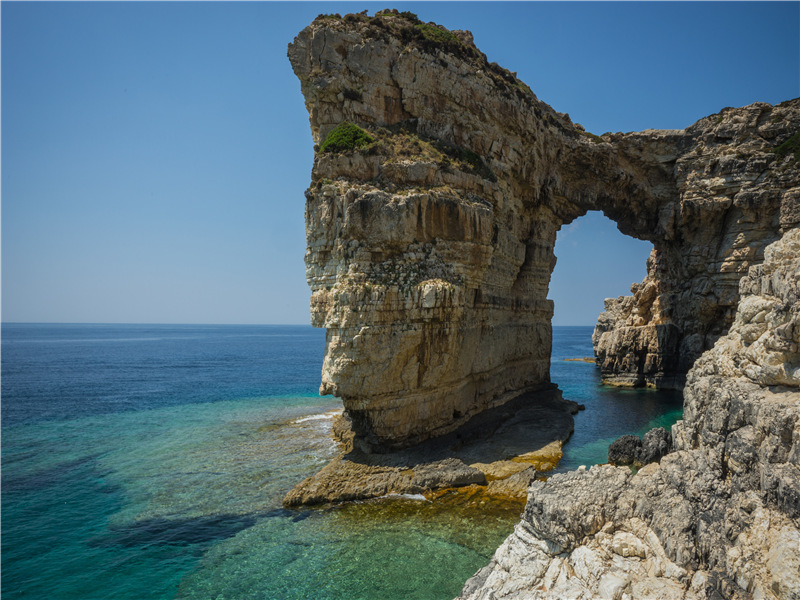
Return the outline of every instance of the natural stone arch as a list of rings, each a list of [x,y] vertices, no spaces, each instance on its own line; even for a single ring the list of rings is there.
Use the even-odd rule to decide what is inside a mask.
[[[751,264],[762,260],[764,247],[799,221],[798,192],[791,177],[782,177],[770,144],[800,123],[797,100],[777,107],[761,103],[707,117],[688,129],[594,136],[539,100],[516,76],[486,60],[465,31],[443,43],[427,41],[399,14],[317,19],[289,45],[289,59],[301,82],[315,142],[320,143],[335,126],[348,120],[365,128],[378,140],[363,150],[337,154],[317,153],[307,196],[307,275],[312,291],[312,324],[327,329],[322,391],[342,397],[357,440],[377,450],[401,447],[453,430],[475,414],[526,391],[549,388],[552,303],[546,298],[557,228],[592,210],[602,210],[624,233],[654,243],[647,277],[631,299],[611,303],[601,318],[596,349],[605,376],[631,383],[676,387],[695,358],[729,327],[738,298],[738,280]]]

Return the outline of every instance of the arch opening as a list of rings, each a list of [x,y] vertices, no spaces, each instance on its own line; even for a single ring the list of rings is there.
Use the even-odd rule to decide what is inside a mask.
[[[607,298],[614,298],[630,294],[631,285],[642,281],[647,275],[646,262],[653,249],[651,243],[628,236],[620,232],[614,222],[599,211],[591,211],[562,227],[558,233],[555,247],[556,263],[551,275],[548,296],[554,303],[553,326],[594,326],[603,310],[603,301]]]
[[[681,389],[685,381],[685,374],[697,352],[680,352],[685,342],[682,331],[671,319],[674,300],[663,284],[664,272],[674,266],[675,260],[664,260],[665,248],[625,233],[626,224],[597,211],[590,211],[561,228],[555,244],[556,265],[551,275],[549,295],[554,304],[553,326],[585,325],[591,327],[592,354],[600,368],[603,383],[623,387],[653,387],[661,389]]]
[[[601,375],[597,366],[592,337],[606,304],[621,304],[647,277],[647,262],[653,250],[653,245],[620,232],[615,222],[598,211],[591,211],[560,229],[554,249],[557,260],[552,274],[548,296],[554,303],[553,332],[550,377],[566,398],[583,404],[586,410],[575,420],[574,431],[565,447],[557,471],[566,471],[585,465],[607,462],[609,444],[620,436],[628,434],[642,435],[654,427],[663,427],[669,430],[672,424],[682,417],[682,395],[679,391],[666,389],[645,389],[646,385],[613,386],[601,385]]]

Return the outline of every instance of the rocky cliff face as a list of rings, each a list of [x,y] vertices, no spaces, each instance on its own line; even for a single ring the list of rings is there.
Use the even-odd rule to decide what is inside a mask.
[[[685,373],[703,351],[709,348],[730,328],[739,298],[738,283],[749,267],[762,261],[765,247],[783,232],[800,224],[800,179],[795,158],[774,153],[774,148],[800,129],[797,100],[775,107],[759,103],[740,109],[724,109],[681,132],[692,149],[681,153],[674,161],[673,175],[676,188],[673,197],[660,208],[653,232],[654,250],[647,263],[648,274],[644,281],[631,287],[632,296],[606,300],[605,312],[600,315],[592,341],[605,380],[615,384],[681,388],[685,380]],[[646,133],[611,137],[630,153],[632,141]]]
[[[474,415],[525,391],[548,387],[552,305],[547,295],[557,229],[591,210],[602,210],[625,233],[654,243],[647,277],[630,298],[610,302],[596,334],[598,357],[606,377],[636,384],[679,385],[691,362],[729,327],[738,297],[736,284],[749,265],[762,261],[764,247],[800,221],[797,160],[771,151],[800,128],[800,101],[723,110],[685,130],[595,136],[543,103],[515,75],[487,60],[468,34],[418,22],[412,15],[384,12],[375,16],[319,17],[289,46],[289,58],[302,86],[314,140],[320,145],[341,122],[353,122],[371,134],[372,143],[344,152],[317,152],[307,197],[307,277],[312,290],[312,323],[328,330],[321,391],[342,397],[360,447],[379,451],[406,446],[453,430]]]
[[[800,229],[793,229],[766,249],[764,264],[752,267],[739,286],[741,300],[729,333],[699,358],[687,377],[684,419],[673,427],[674,452],[633,474],[626,467],[596,466],[532,483],[522,520],[488,565],[464,586],[462,600],[556,598],[765,598],[800,598]]]

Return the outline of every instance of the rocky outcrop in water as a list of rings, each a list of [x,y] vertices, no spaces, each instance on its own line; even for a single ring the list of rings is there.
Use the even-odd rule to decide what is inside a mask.
[[[740,283],[741,300],[729,332],[696,362],[686,379],[684,420],[673,426],[674,452],[632,474],[628,468],[605,465],[554,476],[545,482],[533,481],[521,522],[495,555],[491,563],[466,584],[460,600],[559,598],[737,598],[800,598],[800,229],[793,229],[766,249],[764,263],[750,268]]]
[[[619,466],[630,465],[640,467],[658,461],[670,451],[672,444],[671,433],[660,427],[649,430],[643,437],[632,435],[624,435],[617,439],[609,446],[608,457],[608,463]]]
[[[377,15],[320,16],[289,45],[289,59],[301,83],[317,151],[306,201],[307,277],[312,290],[312,324],[327,329],[321,391],[341,397],[352,424],[355,444],[368,453],[402,448],[453,431],[475,415],[525,392],[548,388],[552,306],[547,296],[557,229],[591,210],[602,210],[626,234],[654,243],[647,277],[630,298],[609,301],[596,333],[596,353],[607,380],[635,385],[680,386],[691,363],[729,328],[738,299],[737,283],[750,265],[761,262],[765,246],[800,221],[800,191],[797,162],[790,152],[776,152],[800,127],[800,101],[723,110],[685,129],[595,136],[542,102],[513,74],[486,59],[469,34],[419,22],[412,14],[384,11]],[[330,138],[345,121],[364,129],[359,144],[336,152]]]
[[[344,436],[344,451],[319,472],[296,485],[283,500],[286,507],[309,506],[375,498],[400,494],[423,494],[431,500],[444,492],[470,488],[470,492],[477,495],[525,503],[528,486],[538,473],[544,473],[555,468],[562,455],[561,447],[573,431],[573,415],[579,411],[578,404],[563,399],[555,385],[550,390],[524,394],[502,405],[480,413],[453,432],[392,453],[370,453],[352,445],[351,428],[337,424],[337,433]]]

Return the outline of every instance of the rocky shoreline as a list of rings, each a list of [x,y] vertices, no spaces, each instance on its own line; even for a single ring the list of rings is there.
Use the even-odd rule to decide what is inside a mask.
[[[730,332],[698,360],[686,379],[684,419],[672,427],[673,452],[633,473],[626,467],[596,466],[532,482],[522,520],[488,565],[467,582],[459,600],[498,600],[545,598],[648,598],[693,600],[703,598],[800,598],[800,230],[794,228],[767,249],[765,263],[752,268],[740,285],[742,299]]]
[[[505,404],[475,416],[458,430],[407,449],[386,453],[372,453],[352,446],[352,436],[347,425],[337,424],[338,436],[345,450],[321,471],[300,483],[287,494],[283,504],[288,507],[309,506],[375,498],[396,494],[423,494],[430,498],[445,490],[479,485],[483,494],[525,501],[529,484],[540,474],[554,469],[562,455],[561,446],[569,439],[574,427],[572,415],[578,412],[579,404],[562,398],[560,390],[551,386],[547,389],[524,393]]]

